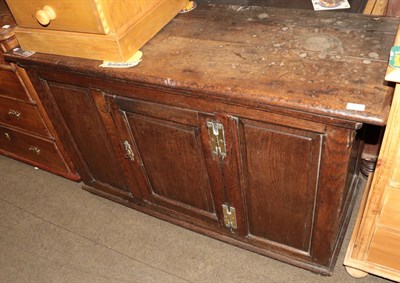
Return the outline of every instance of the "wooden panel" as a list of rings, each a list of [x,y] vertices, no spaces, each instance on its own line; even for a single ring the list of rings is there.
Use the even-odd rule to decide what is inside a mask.
[[[124,56],[124,61],[130,58],[129,54],[133,54],[143,46],[154,36],[174,17],[185,7],[188,1],[186,0],[162,0],[150,10],[145,13],[141,18],[141,19],[130,26],[126,33],[119,35],[119,44],[121,48],[121,52]]]
[[[149,12],[153,8],[163,0],[139,0],[135,1],[127,0],[104,0],[106,10],[105,12],[109,14],[113,28],[113,31],[119,30],[125,26],[138,21],[144,14]],[[157,20],[157,16],[154,16],[154,20]]]
[[[61,32],[49,30],[39,31],[35,29],[23,28],[17,28],[15,33],[22,48],[26,50],[30,50],[38,52],[54,54],[84,58],[105,60],[117,62],[123,61],[123,56],[122,56],[115,36],[111,34],[105,35],[88,34],[73,32]],[[96,61],[97,66],[100,64]],[[129,58],[132,54],[126,57]],[[70,45],[72,41],[74,44]]]
[[[394,189],[387,187],[385,193],[384,201],[379,221],[379,225],[382,225],[394,229],[398,229],[400,234],[400,190]],[[400,257],[399,260],[400,262]]]
[[[46,126],[35,105],[25,103],[3,98],[0,97],[0,122],[11,126],[20,128],[34,133],[39,135],[44,136],[50,137],[50,134]]]
[[[74,88],[67,85],[50,84],[49,88],[57,103],[64,119],[68,123],[68,128],[75,141],[86,164],[95,180],[102,182],[123,190],[127,190],[117,160],[105,133],[100,117],[98,116],[96,107],[93,102],[88,90],[79,88]]]
[[[396,155],[395,163],[392,175],[390,181],[390,186],[395,188],[400,189],[400,148],[397,152],[397,157]]]
[[[350,267],[358,269],[396,281],[400,280],[399,269],[400,271],[400,260],[399,205],[399,192],[393,180],[396,176],[396,168],[399,164],[397,159],[399,150],[400,124],[400,89],[397,84],[391,107],[388,123],[386,127],[382,144],[379,154],[377,165],[373,178],[371,188],[367,195],[365,203],[361,206],[356,225],[357,229],[354,230],[346,256],[345,260],[345,264]],[[399,83],[398,74],[392,72],[389,66],[387,73],[386,80],[393,79]],[[399,34],[396,39],[396,43],[400,42]],[[389,74],[394,75],[388,79]]]
[[[53,142],[13,130],[0,126],[0,149],[4,150],[7,155],[12,154],[40,165],[50,168],[54,171],[59,172],[69,172],[61,155],[57,147]]]
[[[400,15],[400,1],[398,0],[388,0],[387,8],[386,12],[386,16],[391,17],[399,17]]]
[[[383,229],[377,228],[373,237],[368,255],[368,261],[369,261],[387,268],[391,268],[396,270],[400,270],[400,233],[397,233]]]
[[[2,70],[0,70],[0,96],[5,96],[18,99],[29,101],[30,99],[27,93],[21,83],[17,75],[14,71]]]
[[[241,127],[241,135],[242,143],[241,148],[244,162],[246,199],[249,221],[249,234],[286,245],[309,252],[314,209],[314,202],[316,194],[318,169],[318,164],[320,156],[321,135],[282,127],[242,120]]]
[[[364,10],[364,14],[372,15],[376,16],[380,16],[385,15],[386,10],[387,8],[388,0],[368,0],[368,1]]]
[[[210,191],[211,190],[202,150],[201,142],[199,136],[199,131],[196,126],[192,126],[182,125],[161,120],[132,114],[128,114],[128,120],[145,168],[151,186],[152,192],[156,195],[210,212],[214,212]]]
[[[73,1],[73,5],[69,0],[37,0],[33,1],[29,0],[7,0],[7,3],[19,27],[57,30],[86,32],[93,33],[105,33],[101,19],[97,9],[95,0],[77,1]],[[50,22],[47,26],[42,26],[36,19],[35,14],[46,5],[51,6],[54,10],[56,14],[56,18]]]
[[[134,174],[140,184],[146,199],[150,202],[201,220],[214,225],[218,223],[216,213],[223,214],[214,205],[215,195],[211,188],[215,186],[216,172],[209,170],[208,165],[212,155],[204,156],[204,136],[207,132],[205,125],[201,126],[196,112],[174,107],[128,99],[118,98],[117,103],[119,108],[113,107],[115,119],[123,140],[132,140],[132,149],[136,157],[131,163]]]

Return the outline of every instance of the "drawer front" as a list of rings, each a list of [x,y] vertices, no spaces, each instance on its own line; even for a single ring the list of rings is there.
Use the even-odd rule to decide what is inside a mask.
[[[102,34],[104,34],[109,31],[102,26],[107,26],[105,19],[98,13],[98,9],[102,10],[101,5],[97,6],[94,0],[81,0],[73,1],[73,5],[71,1],[49,0],[7,0],[8,5],[19,27],[66,31],[83,32]]]
[[[22,100],[29,101],[31,100],[21,83],[16,72],[10,70],[6,70],[0,69],[0,96],[5,96]]]
[[[22,102],[12,100],[4,98],[0,98],[0,123],[6,124],[11,126],[20,128],[42,136],[50,137],[50,135],[45,124],[36,107],[36,106]]]
[[[0,149],[1,149],[8,153],[16,155],[24,159],[27,159],[35,164],[42,165],[60,172],[66,172],[68,170],[61,155],[54,142],[12,130],[2,126],[0,126]]]

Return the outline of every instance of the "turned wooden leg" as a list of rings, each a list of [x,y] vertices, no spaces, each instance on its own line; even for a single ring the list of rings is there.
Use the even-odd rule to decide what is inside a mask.
[[[368,273],[348,266],[345,266],[345,268],[348,274],[355,278],[362,278],[368,275]]]

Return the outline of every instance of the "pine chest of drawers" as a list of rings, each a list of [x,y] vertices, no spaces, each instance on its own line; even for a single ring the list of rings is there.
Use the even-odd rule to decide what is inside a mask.
[[[139,0],[135,1],[123,0],[85,0],[73,1],[63,0],[59,1],[53,0],[7,0],[8,5],[17,23],[18,27],[15,32],[17,38],[23,49],[46,53],[117,62],[126,61],[178,13],[189,2],[185,0]]]

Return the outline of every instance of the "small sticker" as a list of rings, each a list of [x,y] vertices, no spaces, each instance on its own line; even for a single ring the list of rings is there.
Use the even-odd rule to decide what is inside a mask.
[[[350,5],[347,0],[311,0],[315,11],[326,10],[346,9],[350,8]]]
[[[137,51],[127,62],[115,62],[103,61],[103,62],[100,66],[100,67],[111,68],[128,68],[133,67],[137,65],[141,62],[143,53],[141,51]]]
[[[24,57],[29,57],[33,55],[34,54],[36,53],[32,51],[30,51],[24,50],[20,48],[15,48],[12,50],[14,54],[16,54],[20,55]]]
[[[348,103],[347,104],[346,109],[348,110],[363,111],[365,110],[365,106],[364,104]]]
[[[389,60],[389,65],[393,68],[400,68],[400,46],[394,46],[391,48]]]

